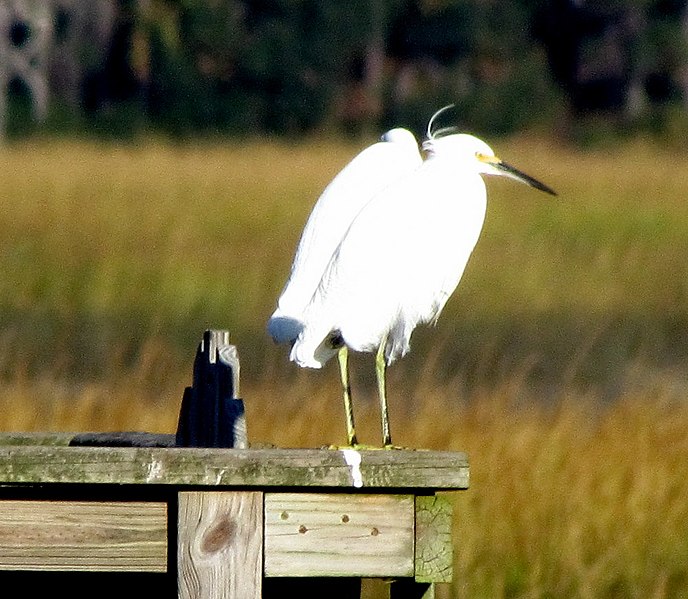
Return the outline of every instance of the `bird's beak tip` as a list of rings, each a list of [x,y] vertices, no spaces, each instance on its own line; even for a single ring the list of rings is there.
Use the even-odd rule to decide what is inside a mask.
[[[505,162],[501,160],[498,160],[492,164],[504,174],[512,178],[553,196],[558,196],[557,192],[545,184]]]

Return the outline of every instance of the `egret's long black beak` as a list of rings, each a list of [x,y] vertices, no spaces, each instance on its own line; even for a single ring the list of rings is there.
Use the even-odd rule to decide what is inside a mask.
[[[506,176],[522,182],[534,188],[555,196],[558,194],[551,188],[534,178],[526,174],[509,164],[500,160],[493,164],[494,167],[503,172]]]
[[[551,188],[534,178],[526,174],[518,169],[496,157],[479,155],[478,159],[490,165],[497,170],[500,174],[521,182],[526,184],[534,188],[555,196],[558,194]]]

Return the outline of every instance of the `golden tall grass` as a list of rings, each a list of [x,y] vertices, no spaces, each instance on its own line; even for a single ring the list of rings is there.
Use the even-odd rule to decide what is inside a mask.
[[[611,150],[582,153],[545,141],[522,138],[494,142],[503,157],[559,190],[556,201],[506,181],[489,181],[490,202],[485,230],[461,285],[435,329],[416,331],[411,355],[390,369],[390,404],[394,441],[400,445],[467,451],[471,458],[471,490],[452,496],[456,512],[455,583],[444,595],[456,597],[687,597],[688,591],[688,418],[686,360],[688,356],[688,201],[688,159],[644,140]],[[264,325],[287,273],[302,224],[321,188],[358,147],[314,140],[299,145],[267,140],[173,146],[159,142],[125,146],[80,142],[34,142],[0,149],[0,406],[0,430],[174,430],[183,387],[189,383],[195,347],[206,327],[228,328],[239,348],[250,437],[256,442],[288,446],[315,446],[343,440],[344,427],[335,370],[298,372],[265,336]],[[370,356],[353,356],[355,399],[362,441],[375,444],[380,436]]]

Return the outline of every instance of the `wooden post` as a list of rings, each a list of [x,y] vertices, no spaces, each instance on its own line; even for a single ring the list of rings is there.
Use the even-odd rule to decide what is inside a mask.
[[[446,498],[435,495],[416,496],[415,503],[415,580],[419,582],[451,582],[453,577],[453,555],[451,539],[452,529],[452,505]]]
[[[263,492],[197,492],[179,492],[178,545],[177,561],[178,577],[178,595],[180,599],[260,599],[262,591],[263,561]]]
[[[187,447],[223,447],[244,448],[248,447],[246,425],[243,402],[239,397],[239,360],[236,347],[229,343],[229,335],[227,331],[207,330],[198,348],[193,371],[193,384],[185,390],[181,407],[176,438],[177,445]]]

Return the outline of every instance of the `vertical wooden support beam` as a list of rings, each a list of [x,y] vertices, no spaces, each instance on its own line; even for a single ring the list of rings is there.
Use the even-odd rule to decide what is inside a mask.
[[[435,582],[452,582],[452,562],[453,558],[451,532],[452,528],[452,506],[445,498],[435,495],[415,497],[415,541],[414,578],[401,578],[393,581],[390,587],[390,599],[435,599]]]
[[[263,493],[243,491],[221,492],[179,492],[178,544],[178,595],[180,599],[260,599],[262,590],[263,562]]]
[[[446,498],[434,495],[428,496],[416,496],[415,501],[415,581],[420,582],[451,582],[453,574],[452,519],[452,505]]]

